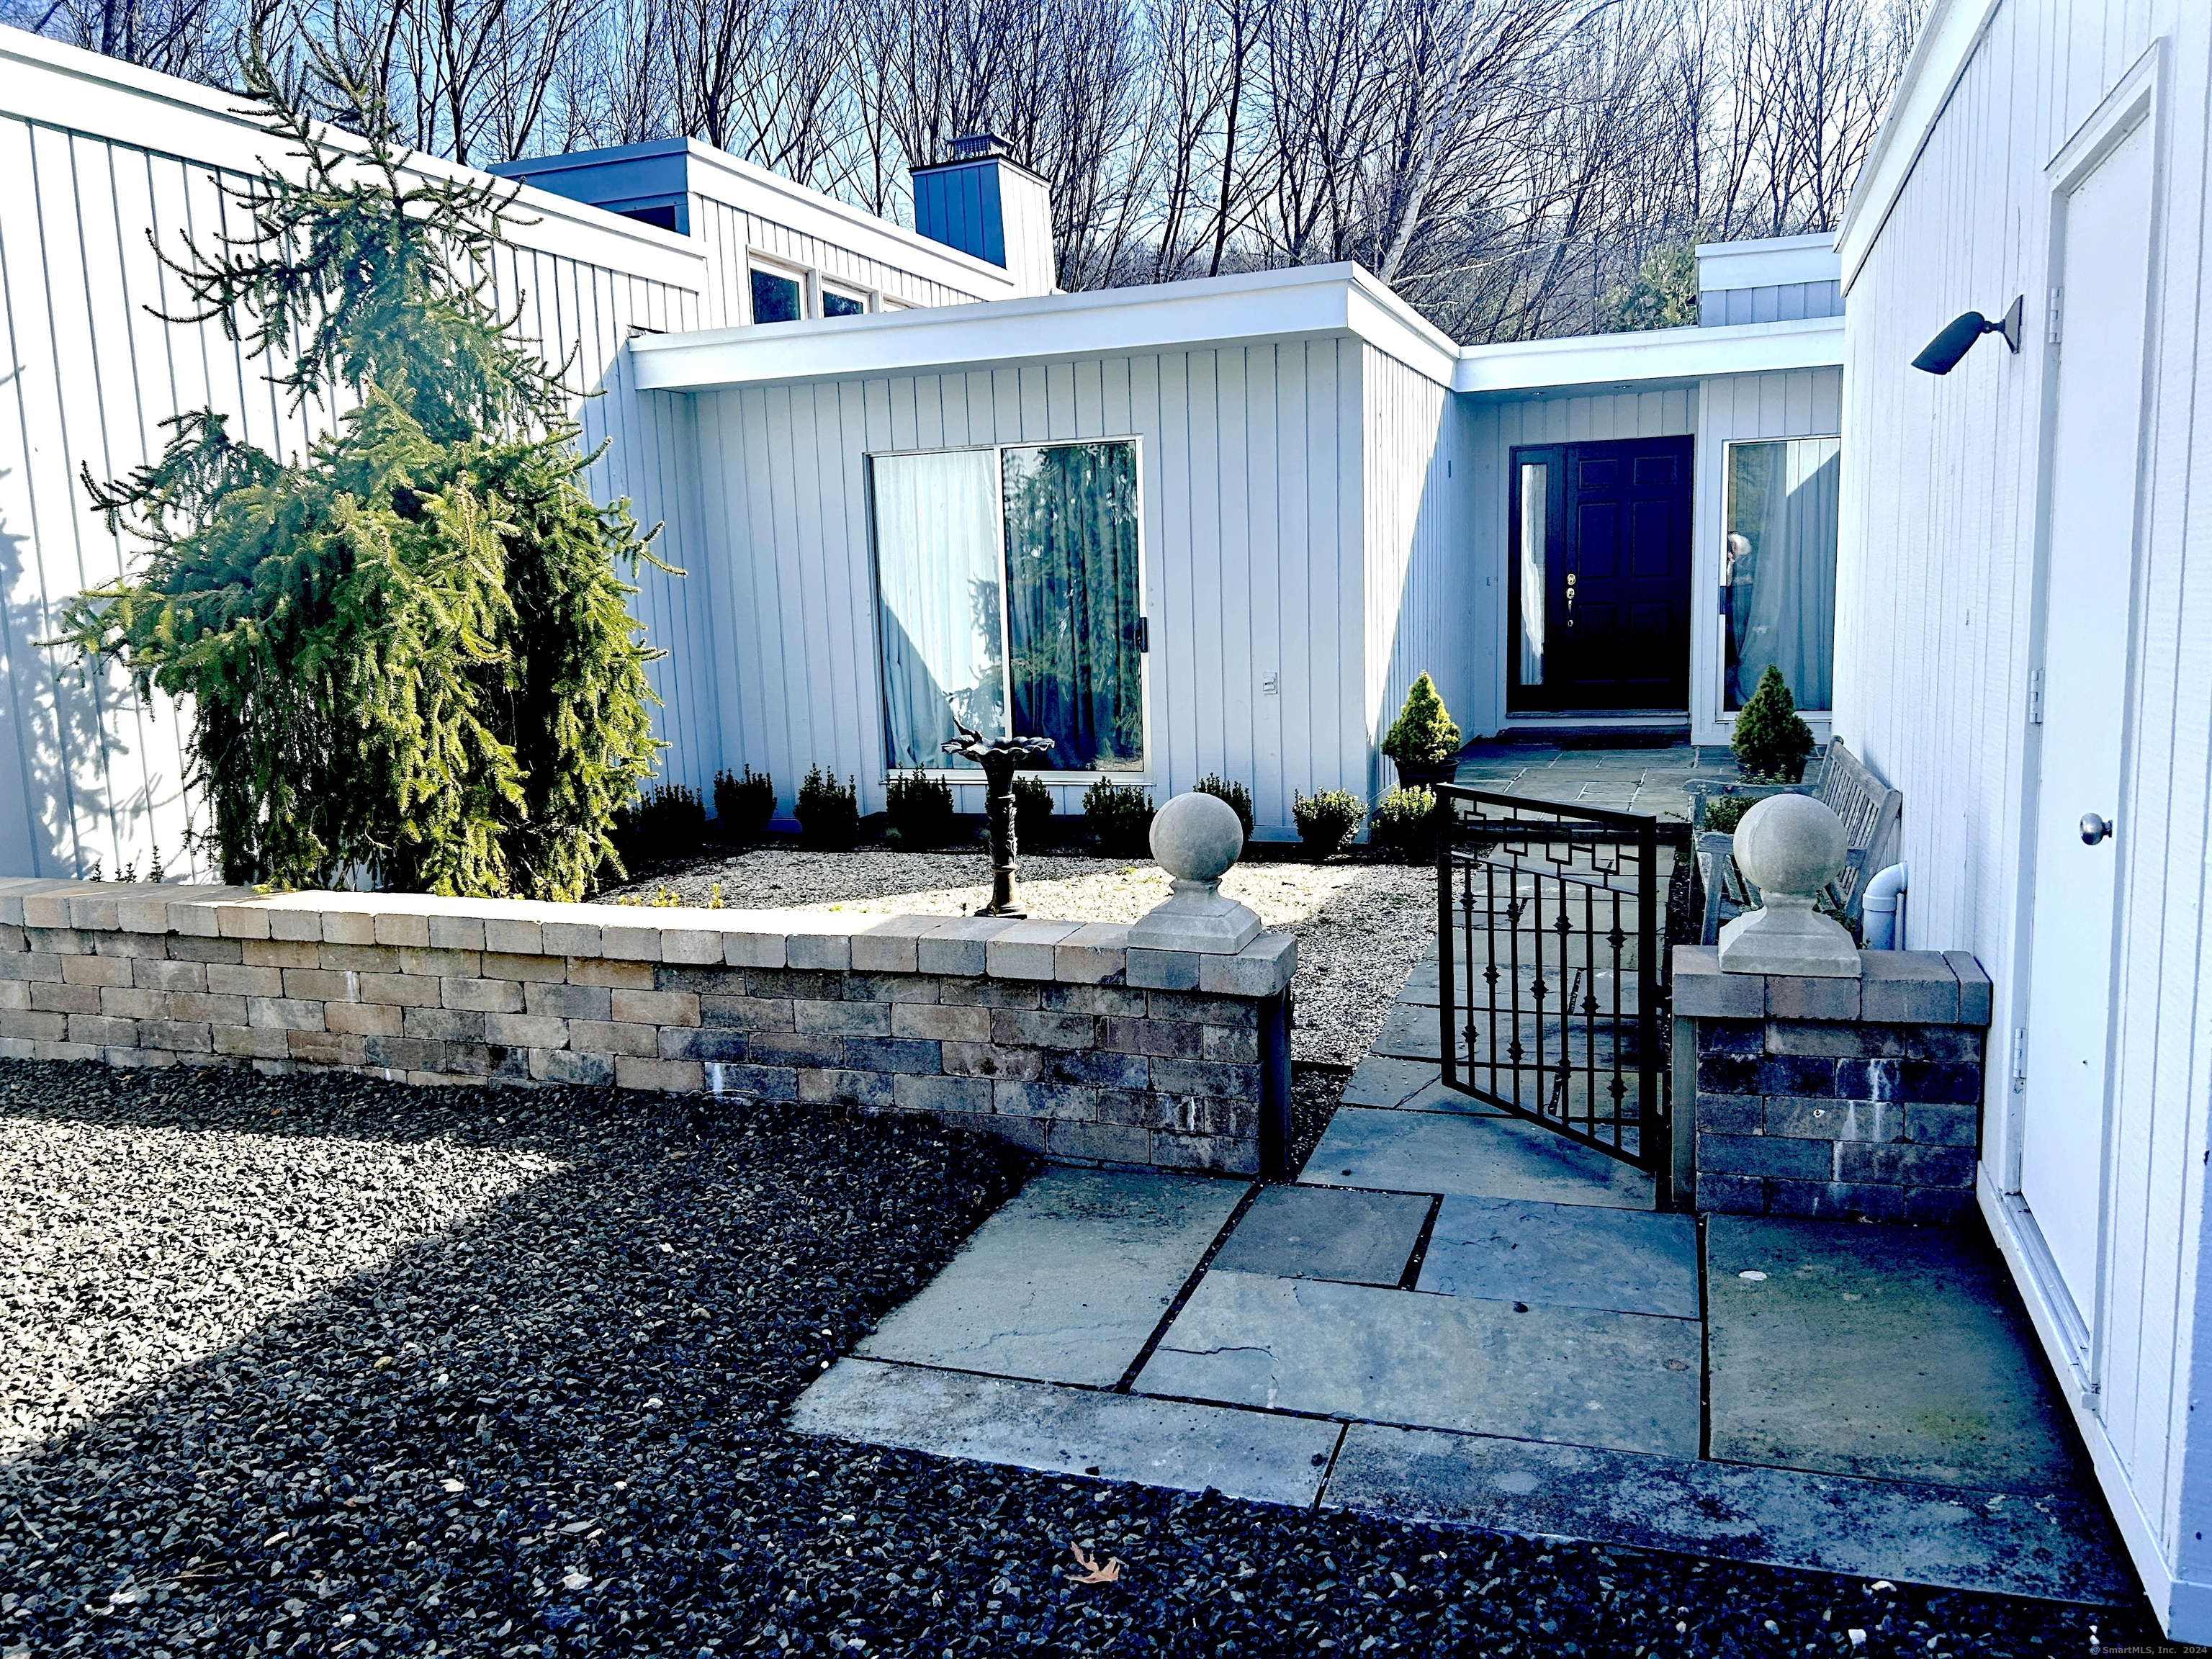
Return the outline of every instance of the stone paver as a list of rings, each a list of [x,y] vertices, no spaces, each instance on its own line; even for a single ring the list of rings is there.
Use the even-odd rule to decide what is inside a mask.
[[[1713,1215],[1707,1219],[1712,1455],[1740,1462],[2007,1492],[2043,1494],[2083,1488],[2087,1474],[1998,1262],[1984,1243],[1961,1230]]]
[[[1380,1109],[1497,1114],[1498,1109],[1459,1091],[1443,1086],[1437,1061],[1369,1054],[1355,1070],[1341,1099],[1345,1104]]]
[[[1415,1426],[1429,1426],[1695,1457],[1699,1437],[1699,1330],[1694,1322],[1450,1297],[1366,1286],[1213,1271],[1206,1275],[1139,1375],[1136,1389],[1151,1394]]]
[[[1690,1215],[1649,1213],[1595,1206],[1457,1196],[1443,1200],[1416,1288],[1450,1295],[1696,1319],[1700,1316],[1696,1223]]]
[[[840,1361],[800,1397],[791,1419],[799,1431],[1064,1474],[1085,1474],[1190,1492],[1212,1488],[1233,1497],[1303,1507],[1313,1504],[1341,1427],[1305,1419],[848,1358]]]
[[[1301,1183],[1471,1196],[1514,1198],[1650,1211],[1655,1203],[1650,1176],[1603,1154],[1575,1145],[1545,1129],[1504,1115],[1340,1107],[1299,1178]]]
[[[1425,1195],[1365,1192],[1318,1187],[1271,1187],[1261,1189],[1211,1263],[1216,1269],[1389,1286],[1399,1285],[1433,1205]]]
[[[2096,1601],[2128,1598],[2133,1583],[2008,1285],[1978,1237],[1887,1226],[1711,1217],[1702,1273],[1695,1220],[1655,1213],[1649,1176],[1443,1085],[1437,1063],[1437,969],[1431,940],[1295,1187],[1261,1188],[1224,1239],[1243,1187],[1169,1176],[1047,1171],[988,1222],[938,1279],[804,1395],[793,1420],[809,1431],[952,1456],[1241,1497],[1942,1585]],[[1574,779],[1584,801],[1632,787],[1650,811],[1646,754],[1559,757],[1539,786]],[[1524,1021],[1523,1042],[1557,1053],[1557,1016]],[[1209,1267],[1170,1322],[1167,1310],[1218,1237]],[[1133,1385],[1120,1381],[1154,1343]],[[1418,1250],[1416,1285],[1399,1289]]]
[[[2025,1501],[1992,1494],[1683,1459],[1361,1425],[1348,1429],[1322,1498],[1323,1506],[1424,1521],[1705,1555],[1871,1578],[1886,1577],[1979,1591],[2119,1605],[2136,1595],[2110,1524],[2094,1500]]]
[[[855,1351],[863,1357],[981,1371],[1000,1376],[1103,1387],[1115,1383],[1135,1358],[1246,1191],[1244,1183],[1153,1174],[1054,1169],[1039,1174],[980,1229],[935,1280],[892,1315]]]
[[[1737,767],[1725,748],[1697,748],[1682,740],[1665,748],[1569,749],[1554,743],[1531,741],[1474,743],[1462,750],[1455,781],[1468,787],[1521,798],[1594,805],[1680,819],[1688,816],[1688,799],[1682,786],[1693,777],[1735,778]]]

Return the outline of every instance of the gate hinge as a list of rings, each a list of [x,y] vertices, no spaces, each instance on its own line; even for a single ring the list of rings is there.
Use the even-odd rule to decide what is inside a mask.
[[[2013,1044],[2012,1087],[2014,1092],[2023,1091],[2026,1080],[2025,1065],[2027,1034],[2024,1026],[2015,1029]]]
[[[2054,346],[2062,343],[2062,313],[2063,287],[2054,286],[2050,289],[2047,312],[2047,343]]]
[[[2040,725],[2043,720],[2043,672],[2039,667],[2030,671],[2029,724]]]

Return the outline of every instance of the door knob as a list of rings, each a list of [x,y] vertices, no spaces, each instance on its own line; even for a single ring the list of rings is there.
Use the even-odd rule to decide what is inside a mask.
[[[2094,847],[2108,838],[2112,832],[2112,825],[2100,815],[2092,812],[2083,815],[2080,825],[2081,838],[2084,844]]]

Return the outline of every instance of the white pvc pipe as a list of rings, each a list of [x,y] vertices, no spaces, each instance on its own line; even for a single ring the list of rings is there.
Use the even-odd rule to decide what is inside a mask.
[[[1872,950],[1905,950],[1906,906],[1910,866],[1902,862],[1886,867],[1873,877],[1864,893],[1862,907],[1863,930],[1865,948]]]

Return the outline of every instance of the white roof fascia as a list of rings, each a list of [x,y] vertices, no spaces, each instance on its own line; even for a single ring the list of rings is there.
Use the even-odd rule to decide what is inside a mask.
[[[1892,96],[1886,117],[1859,171],[1836,234],[1844,292],[1848,294],[1954,92],[2003,0],[1935,0],[1920,26],[1913,50]]]
[[[926,236],[696,140],[685,140],[686,150],[693,167],[689,179],[691,189],[732,207],[757,211],[758,193],[766,193],[806,211],[835,221],[836,234],[825,238],[844,250],[954,285],[981,285],[985,298],[993,298],[992,289],[1010,295],[1018,285],[1005,268]]]
[[[1454,348],[1374,279],[1346,264],[842,319],[765,325],[641,337],[631,342],[637,385],[645,390],[694,390],[835,379],[870,378],[1353,333],[1448,385]]]
[[[1455,392],[1484,393],[1692,380],[1723,375],[1840,366],[1844,360],[1844,319],[1840,316],[1770,323],[1643,331],[1463,348],[1451,385]]]
[[[1840,274],[1832,237],[1826,232],[1808,234],[1698,246],[1696,253],[1698,283],[1700,292],[1835,281]]]
[[[0,25],[0,114],[179,158],[191,164],[250,175],[286,161],[287,145],[253,120],[241,95],[211,88]],[[525,187],[517,198],[507,239],[522,246],[694,290],[704,281],[705,255],[684,237],[538,189]],[[410,169],[427,178],[475,182],[494,181],[491,175],[417,153],[410,158]],[[358,151],[362,143],[351,135],[325,127],[325,136],[338,148]]]

